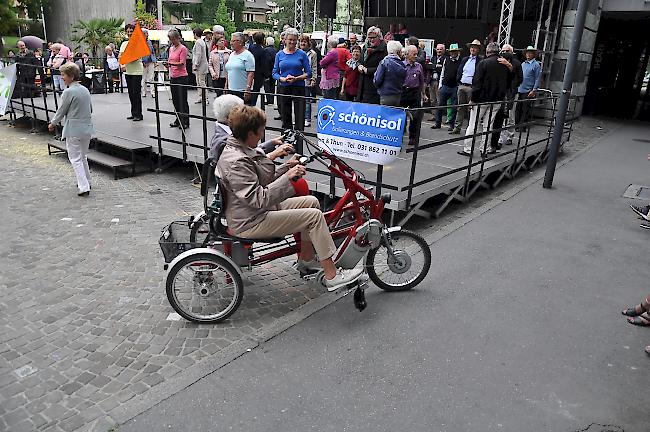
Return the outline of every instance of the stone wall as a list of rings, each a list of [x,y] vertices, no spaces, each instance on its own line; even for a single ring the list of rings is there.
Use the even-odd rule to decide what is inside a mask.
[[[583,97],[586,93],[586,88],[600,20],[602,0],[590,0],[577,63],[574,73],[574,81],[571,95]],[[578,0],[569,0],[558,36],[558,46],[552,62],[548,88],[555,93],[562,92],[564,74],[572,38],[575,30],[576,13]],[[582,100],[576,105],[576,110],[579,115],[582,110]]]

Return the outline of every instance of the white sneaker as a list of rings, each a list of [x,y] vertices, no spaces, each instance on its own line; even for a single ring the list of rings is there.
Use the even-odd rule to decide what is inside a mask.
[[[323,269],[319,261],[315,258],[310,261],[304,261],[299,258],[294,268],[299,271],[301,275],[307,275],[315,273]]]
[[[305,127],[309,127],[311,126],[311,122],[309,121],[305,121],[304,124]]]
[[[335,291],[340,288],[356,280],[363,273],[363,269],[359,268],[355,268],[353,269],[338,269],[337,274],[333,279],[329,280],[324,277],[322,278],[323,284],[329,292]]]

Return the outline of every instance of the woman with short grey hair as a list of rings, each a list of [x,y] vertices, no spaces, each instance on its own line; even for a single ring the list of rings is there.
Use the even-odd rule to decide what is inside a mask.
[[[320,63],[320,67],[322,68],[320,86],[324,98],[331,99],[337,99],[338,93],[338,89],[340,82],[340,73],[338,52],[337,48],[338,40],[335,36],[329,36],[327,45],[329,50]]]
[[[400,56],[403,48],[401,43],[397,41],[389,41],[387,44],[387,50],[388,54],[379,64],[373,78],[374,84],[380,97],[380,104],[389,106],[400,107],[402,88],[404,86],[406,75],[406,68]]]
[[[255,69],[255,60],[253,54],[245,48],[244,34],[241,32],[236,32],[231,34],[231,45],[232,51],[225,66],[226,72],[226,88],[236,95],[241,97],[248,105],[252,100],[250,92],[253,84]]]
[[[282,95],[279,99],[281,106],[282,129],[291,129],[304,130],[305,97],[305,81],[311,79],[312,73],[309,59],[306,53],[297,47],[299,33],[296,29],[292,28],[285,29],[285,47],[281,50],[277,52],[272,72],[272,76],[278,83],[278,88],[277,92]],[[294,114],[292,120],[292,105]]]
[[[62,136],[66,141],[67,154],[75,172],[79,196],[88,196],[91,188],[90,181],[90,175],[87,158],[87,154],[91,137],[94,132],[92,121],[92,107],[90,94],[87,88],[79,84],[80,74],[79,68],[75,63],[67,62],[60,67],[61,78],[67,88],[63,91],[57,112],[48,126],[48,131],[53,131],[63,120],[63,129]]]
[[[232,134],[229,124],[229,116],[233,109],[239,106],[244,106],[244,101],[240,98],[230,94],[217,97],[213,103],[213,113],[216,119],[215,126],[215,131],[210,144],[209,157],[215,161],[219,159],[227,140]],[[271,160],[286,156],[289,152],[293,151],[293,147],[289,144],[284,144],[280,138],[276,138],[259,144],[258,148],[264,152]]]

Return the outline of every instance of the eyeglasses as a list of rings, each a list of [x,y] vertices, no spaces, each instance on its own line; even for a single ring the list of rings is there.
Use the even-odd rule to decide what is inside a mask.
[[[367,39],[372,40],[376,39],[379,37],[377,36],[367,36]]]

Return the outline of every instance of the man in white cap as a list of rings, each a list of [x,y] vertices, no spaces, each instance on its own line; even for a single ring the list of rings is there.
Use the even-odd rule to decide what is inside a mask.
[[[468,104],[471,99],[473,78],[476,66],[484,57],[478,55],[481,45],[480,41],[476,39],[469,44],[470,55],[462,59],[457,72],[458,78],[458,95],[457,100],[459,105]],[[468,107],[459,107],[456,118],[455,127],[449,129],[451,134],[460,134],[462,125],[469,112]]]
[[[536,48],[532,46],[528,46],[525,51],[526,60],[522,64],[523,80],[518,89],[518,100],[532,99],[536,98],[538,90],[540,86],[541,72],[541,64],[536,60],[537,52]],[[516,106],[515,120],[517,124],[528,122],[531,114],[532,103],[528,102],[518,102]]]

